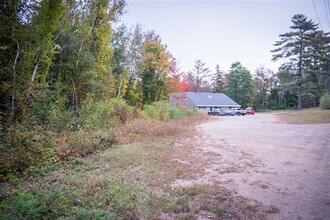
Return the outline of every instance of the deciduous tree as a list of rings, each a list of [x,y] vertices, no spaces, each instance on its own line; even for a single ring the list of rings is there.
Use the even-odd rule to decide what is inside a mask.
[[[252,77],[249,71],[244,67],[242,65],[240,62],[236,62],[231,65],[231,67],[227,76],[227,80],[228,80],[226,88],[226,94],[233,99],[239,104],[246,107],[246,106],[251,105],[253,93],[253,90]]]
[[[141,69],[142,90],[143,98],[143,105],[147,104],[164,99],[167,99],[168,93],[168,75],[171,68],[171,64],[170,60],[171,56],[165,49],[163,45],[158,41],[154,39],[147,39],[143,46],[143,50],[142,57],[140,65]]]
[[[253,77],[253,82],[255,86],[256,90],[256,107],[266,109],[267,107],[267,100],[271,90],[274,89],[277,84],[277,80],[275,75],[271,70],[264,67],[265,66],[261,66],[256,69],[256,70],[254,78]]]

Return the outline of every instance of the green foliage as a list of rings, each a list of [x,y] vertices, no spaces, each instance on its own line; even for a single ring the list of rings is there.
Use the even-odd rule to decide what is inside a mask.
[[[97,181],[96,185],[91,184],[95,189],[87,188],[81,185],[82,190],[74,190],[69,192],[65,191],[61,192],[52,189],[42,190],[33,187],[26,191],[20,190],[14,193],[9,197],[0,202],[0,220],[13,219],[54,219],[68,217],[78,219],[107,219],[111,216],[122,217],[125,219],[137,219],[137,206],[140,202],[138,195],[138,190],[129,184],[124,184],[116,180],[111,177],[107,177]],[[93,193],[87,193],[87,191],[93,191],[97,190]],[[84,190],[87,190],[85,195]]]
[[[75,209],[73,214],[76,218],[77,220],[81,220],[98,219],[107,219],[105,218],[109,215],[108,214],[106,211],[102,210],[97,210],[92,209],[92,210],[88,208],[78,208],[76,209]]]
[[[223,79],[224,75],[223,71],[221,71],[219,65],[216,65],[215,71],[216,69],[215,73],[212,78],[212,91],[218,93],[223,93],[224,91],[224,85],[225,87]]]
[[[4,14],[0,14],[0,61],[0,174],[4,176],[15,171],[24,172],[31,177],[38,177],[51,168],[53,163],[73,157],[87,155],[98,149],[112,146],[117,141],[116,129],[144,114],[146,119],[169,120],[192,114],[193,111],[178,107],[174,107],[165,102],[146,107],[142,114],[139,109],[145,104],[167,99],[168,91],[168,74],[175,69],[172,57],[155,33],[145,34],[138,25],[133,32],[123,26],[115,29],[113,24],[123,13],[126,4],[124,0],[114,1],[99,0],[83,2],[79,1],[43,0],[39,1],[7,1],[1,3]]]
[[[124,215],[128,218],[131,219],[135,217],[136,217],[135,208],[138,198],[134,188],[128,184],[119,183],[115,181],[108,183],[108,190],[109,196],[111,199],[111,204],[113,208],[113,211],[118,215]]]
[[[170,59],[171,55],[167,52],[164,46],[158,41],[154,39],[147,39],[143,46],[142,58],[140,64],[141,70],[142,88],[143,100],[143,104],[150,104],[153,102],[162,100],[167,99],[168,95],[168,74],[170,71],[171,66]]]
[[[226,94],[236,102],[244,107],[251,105],[253,94],[253,92],[252,77],[250,73],[246,68],[242,66],[240,62],[236,62],[231,65],[231,67],[229,73],[227,77],[228,81],[226,88]]]
[[[304,107],[316,107],[318,99],[324,90],[326,92],[330,85],[327,86],[326,79],[329,75],[329,46],[330,40],[329,33],[325,33],[319,29],[318,24],[315,24],[312,20],[308,20],[306,16],[302,14],[295,14],[291,20],[293,24],[290,27],[291,31],[280,35],[280,40],[273,45],[278,48],[270,51],[274,53],[273,58],[274,62],[280,59],[286,60],[279,69],[278,77],[280,81],[280,87],[286,91],[293,92],[297,94],[297,107],[299,111]]]
[[[42,127],[38,126],[29,127],[20,125],[14,125],[8,128],[8,132],[6,135],[5,142],[0,145],[0,149],[2,153],[0,156],[0,173],[4,173],[15,170],[20,171],[24,170],[30,165],[40,166],[45,164],[51,162],[55,154],[54,143],[55,136],[53,132],[46,130]]]
[[[256,69],[255,75],[253,79],[253,81],[255,89],[255,106],[257,110],[269,108],[274,109],[279,108],[278,102],[279,98],[277,92],[278,94],[278,90],[276,88],[277,80],[275,74],[269,69],[267,69],[263,66],[261,66]],[[271,103],[269,103],[269,100],[271,100]]]
[[[189,202],[189,197],[185,196],[181,197],[176,200],[169,206],[169,210],[174,213],[180,213],[189,212],[191,209]]]
[[[39,124],[45,125],[63,127],[58,123],[62,123],[62,121],[57,119],[62,115],[64,110],[65,110],[66,99],[51,92],[46,90],[46,91],[38,93],[34,99],[31,110],[31,120]]]
[[[114,129],[116,125],[121,124],[125,124],[129,120],[135,117],[138,117],[138,113],[136,111],[133,107],[129,107],[124,100],[115,98],[107,101],[99,101],[83,108],[79,118],[79,125],[83,128],[89,130],[101,130]]]
[[[192,86],[194,91],[197,92],[207,89],[207,82],[206,78],[210,76],[209,75],[210,71],[208,67],[205,67],[205,63],[204,62],[200,60],[196,60],[195,63],[194,69],[188,72],[187,77],[188,83]]]
[[[330,94],[327,93],[323,95],[322,96],[320,99],[320,107],[323,109],[330,109]]]
[[[149,105],[145,105],[143,109],[142,113],[145,117],[158,120],[165,121],[171,119],[176,119],[181,117],[186,116],[192,115],[196,113],[196,109],[189,109],[185,107],[181,106],[175,106],[165,101],[160,101],[162,102],[155,102]]]
[[[59,192],[55,191],[47,192],[37,190],[30,192],[21,191],[19,192],[7,199],[1,202],[0,207],[1,210],[0,215],[0,219],[18,219],[26,220],[41,219],[53,219],[57,217],[65,216],[68,206],[68,202],[67,198],[62,196]]]

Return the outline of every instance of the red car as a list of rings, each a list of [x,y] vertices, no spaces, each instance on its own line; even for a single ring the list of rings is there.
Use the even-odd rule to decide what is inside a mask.
[[[246,109],[246,114],[250,115],[254,115],[256,112],[253,108],[249,107],[247,108]]]

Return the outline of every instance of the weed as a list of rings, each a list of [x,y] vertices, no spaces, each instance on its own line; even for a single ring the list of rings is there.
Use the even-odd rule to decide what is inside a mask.
[[[7,177],[7,181],[12,184],[18,185],[21,181],[20,180],[16,175],[12,173],[8,173],[6,177]]]
[[[185,196],[184,196],[175,200],[169,207],[169,211],[173,212],[174,213],[185,213],[190,211],[191,209],[189,202],[189,197]]]
[[[15,194],[1,203],[0,207],[2,211],[0,214],[0,219],[53,219],[57,216],[63,216],[67,213],[68,209],[68,203],[67,198],[63,197],[59,192],[55,191],[45,192],[44,191],[32,192],[20,191]]]
[[[200,208],[203,210],[211,212],[219,216],[219,217],[222,216],[228,212],[227,208],[223,207],[219,207],[218,205],[208,203],[204,203]]]

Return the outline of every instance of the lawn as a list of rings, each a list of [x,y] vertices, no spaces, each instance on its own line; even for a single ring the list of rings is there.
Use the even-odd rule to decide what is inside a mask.
[[[323,123],[330,123],[330,110],[325,110],[318,108],[312,108],[308,109],[305,109],[301,111],[293,111],[281,113],[279,113],[280,118],[285,121],[289,123],[298,124],[304,124]]]

